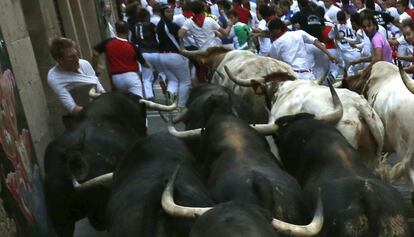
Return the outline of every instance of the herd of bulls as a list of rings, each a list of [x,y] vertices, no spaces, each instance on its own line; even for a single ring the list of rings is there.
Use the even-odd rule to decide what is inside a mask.
[[[411,236],[403,201],[398,191],[380,180],[376,169],[383,151],[395,151],[402,161],[380,175],[394,179],[405,176],[414,178],[410,163],[414,157],[414,124],[410,121],[414,113],[414,82],[395,66],[380,61],[355,77],[345,78],[340,89],[319,85],[315,82],[296,80],[292,69],[282,62],[243,51],[211,48],[202,52],[181,52],[186,56],[207,66],[214,71],[212,83],[192,88],[185,111],[169,120],[168,133],[146,134],[146,109],[173,110],[175,105],[161,106],[132,95],[114,92],[101,95],[84,109],[71,123],[66,132],[48,146],[45,157],[45,182],[47,206],[57,234],[61,236],[73,236],[74,222],[88,216],[91,225],[100,230],[106,229],[110,236],[183,236],[203,237],[246,236],[335,236],[400,237]],[[278,158],[274,155],[265,136],[271,136],[278,150]],[[185,131],[177,131],[173,125],[179,122],[184,122]]]

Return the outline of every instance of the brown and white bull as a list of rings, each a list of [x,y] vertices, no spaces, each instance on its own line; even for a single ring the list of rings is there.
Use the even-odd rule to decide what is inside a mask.
[[[359,75],[351,77],[347,77],[344,82],[344,86],[354,91],[363,95],[378,114],[384,124],[385,132],[385,150],[390,152],[395,151],[400,160],[389,172],[389,178],[393,181],[409,174],[412,182],[414,183],[414,172],[412,167],[412,163],[414,156],[414,125],[413,121],[414,115],[414,83],[405,73],[401,67],[400,72],[398,67],[390,63],[381,61],[369,66]]]
[[[252,82],[261,83],[269,96],[272,106],[269,118],[269,123],[273,123],[280,117],[302,113],[322,114],[333,110],[329,88],[328,87],[319,85],[311,81],[302,80],[274,81],[267,78],[253,77],[250,78],[244,77],[244,79],[233,77],[231,69],[225,69],[229,77],[240,85],[248,87],[252,85]],[[384,129],[381,120],[374,110],[370,107],[366,100],[359,95],[346,89],[338,89],[337,92],[344,108],[341,120],[336,124],[336,128],[340,131],[347,140],[361,155],[367,165],[373,168],[376,164],[383,147],[384,135]]]
[[[285,63],[269,57],[260,56],[245,50],[232,50],[221,47],[212,47],[204,51],[188,51],[182,50],[181,52],[184,56],[188,57],[209,68],[212,73],[212,83],[221,85],[230,89],[236,94],[242,97],[242,98],[253,111],[256,123],[266,123],[268,119],[268,112],[264,106],[265,104],[265,99],[256,95],[251,89],[240,86],[231,81],[226,75],[223,67],[226,66],[233,72],[235,76],[252,77],[263,77],[271,75],[283,80],[290,79],[296,79],[295,75],[291,67]]]

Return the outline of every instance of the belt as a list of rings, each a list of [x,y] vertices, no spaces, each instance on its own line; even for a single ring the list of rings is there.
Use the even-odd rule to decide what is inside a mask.
[[[310,69],[293,69],[293,71],[299,73],[312,72],[312,70]]]

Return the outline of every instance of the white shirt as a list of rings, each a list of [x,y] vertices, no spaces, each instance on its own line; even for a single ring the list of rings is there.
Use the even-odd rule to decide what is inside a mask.
[[[331,21],[329,22],[336,23],[337,21],[337,13],[342,10],[336,6],[332,4],[327,11],[326,11],[324,16],[326,20]]]
[[[304,70],[311,69],[314,64],[314,60],[313,56],[308,53],[305,49],[305,44],[313,44],[316,38],[302,30],[296,31],[289,31],[285,33],[272,43],[269,55],[271,57],[285,62],[291,65],[293,69],[297,70],[300,69]]]
[[[361,43],[360,42],[357,46],[361,48],[361,54],[364,58],[365,57],[371,56],[371,52],[372,48],[371,41],[369,38],[362,29],[359,29],[356,33],[357,38]]]
[[[178,26],[182,27],[187,21],[191,21],[190,19],[185,17],[183,14],[178,14],[180,15],[174,15],[173,20],[173,22],[177,24]],[[190,35],[187,31],[183,39],[184,45],[185,47],[190,46],[196,46],[195,41],[192,35]]]
[[[159,17],[161,16],[156,15],[152,15],[150,19],[150,22],[154,24],[156,26],[157,26],[161,18]]]
[[[220,17],[220,14],[218,6],[215,2],[214,4],[210,6],[211,14],[212,14],[218,18]]]
[[[219,29],[220,29],[220,25],[215,21],[209,17],[206,17],[204,21],[203,25],[201,28],[195,24],[192,20],[185,22],[182,28],[187,31],[190,35],[192,35],[198,48],[203,50],[208,48],[211,47],[221,45],[221,41],[220,39],[216,37],[214,32]]]
[[[405,12],[404,12],[400,15],[399,19],[401,23],[406,19],[410,19],[411,17]]]
[[[79,73],[62,71],[57,65],[50,69],[48,73],[48,83],[60,100],[65,108],[70,112],[77,106],[69,91],[74,88],[78,86],[87,85],[96,85],[97,91],[101,93],[105,92],[105,91],[95,74],[95,72],[89,62],[80,58],[79,63],[80,67],[79,69]]]
[[[340,39],[336,41],[339,48],[342,52],[351,52],[356,51],[358,50],[354,48],[347,42],[350,41],[354,41],[358,38],[357,37],[354,30],[346,24],[337,24],[336,28],[337,26],[338,31],[337,33]],[[327,34],[330,39],[335,39],[336,33],[334,27],[333,27],[331,31]]]
[[[260,46],[259,55],[267,56],[268,55],[272,44],[271,45],[271,41],[269,37],[258,37],[259,44]],[[258,28],[259,29],[263,31],[268,31],[267,22],[263,19],[259,21]]]

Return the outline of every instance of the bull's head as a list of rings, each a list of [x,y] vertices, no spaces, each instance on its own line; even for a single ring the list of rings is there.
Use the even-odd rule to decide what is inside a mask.
[[[200,50],[190,51],[183,49],[180,50],[180,53],[184,56],[198,63],[198,64],[206,66],[214,69],[218,67],[218,66],[222,61],[227,52],[228,53],[232,50],[224,47],[211,47],[206,50]]]
[[[371,75],[372,67],[374,64],[371,63],[368,67],[366,67],[363,71],[358,73],[357,75],[351,76],[345,76],[343,80],[342,87],[350,90],[355,92],[359,94],[363,94],[367,91],[368,87],[369,79]]]
[[[224,68],[230,80],[231,80],[236,84],[240,86],[247,87],[252,87],[255,93],[256,94],[265,96],[266,105],[270,110],[272,98],[279,87],[279,83],[285,81],[296,80],[296,77],[286,72],[274,72],[263,77],[258,77],[245,79],[241,79],[234,76],[231,71],[226,65]]]
[[[161,203],[164,210],[169,214],[173,216],[177,216],[183,218],[194,219],[202,215],[214,207],[186,207],[178,205],[174,202],[174,186],[175,180],[179,170],[178,166],[170,179],[162,195]],[[323,215],[323,208],[321,199],[319,196],[318,200],[317,205],[313,219],[308,225],[297,225],[288,223],[274,218],[271,222],[272,226],[277,230],[290,236],[313,236],[318,234],[322,229],[324,220]]]
[[[330,82],[328,82],[334,106],[334,110],[325,114],[320,115],[316,115],[314,118],[317,120],[323,121],[330,124],[334,124],[338,123],[341,119],[343,115],[343,107],[338,95],[333,87]],[[169,133],[175,136],[184,139],[194,139],[200,137],[202,129],[196,129],[184,131],[177,131],[171,121],[168,126]],[[263,135],[271,135],[277,132],[279,127],[276,124],[272,123],[271,124],[259,125],[251,125],[254,129]]]

